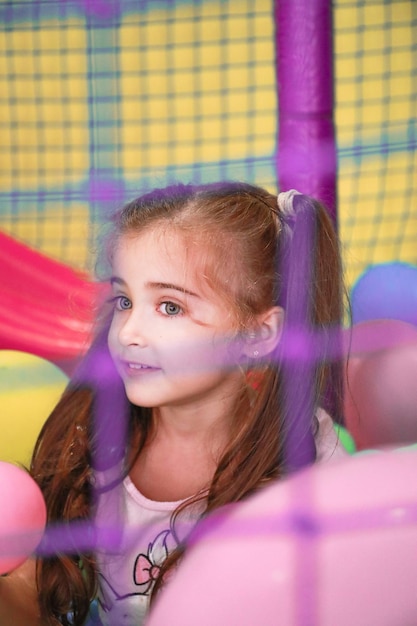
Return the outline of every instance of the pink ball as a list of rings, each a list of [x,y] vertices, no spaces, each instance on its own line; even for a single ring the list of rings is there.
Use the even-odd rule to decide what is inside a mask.
[[[417,443],[417,327],[395,320],[374,320],[353,325],[351,337],[351,354],[346,367],[346,381],[344,407],[346,427],[353,437],[358,450],[388,446],[398,446]]]
[[[42,493],[36,483],[26,471],[13,464],[0,461],[0,501],[1,505],[0,524],[0,575],[8,573],[19,566],[31,555],[38,545],[42,537],[45,528],[47,516],[46,507]]]
[[[168,581],[150,614],[147,626],[212,626],[216,624],[247,626],[366,626],[372,625],[385,626],[417,624],[417,511],[415,478],[417,474],[417,447],[410,449],[361,453],[330,464],[315,465],[287,479],[277,481],[248,500],[230,507],[218,516],[204,521],[178,569]]]

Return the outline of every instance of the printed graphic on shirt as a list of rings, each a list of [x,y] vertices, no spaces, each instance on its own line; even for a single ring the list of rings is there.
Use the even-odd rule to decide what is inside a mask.
[[[167,530],[160,533],[153,542],[149,544],[147,555],[143,554],[139,554],[136,560],[134,567],[133,577],[135,584],[143,589],[141,593],[146,594],[149,592],[154,582],[158,577],[161,565],[168,555],[167,538],[171,531]]]
[[[168,555],[167,537],[171,534],[170,530],[164,530],[157,535],[153,542],[149,542],[147,554],[139,553],[135,560],[132,575],[132,582],[137,590],[124,594],[118,593],[104,575],[100,574],[100,597],[98,601],[104,614],[104,622],[113,626],[137,626],[139,620],[145,616],[152,587],[157,578],[162,564]]]

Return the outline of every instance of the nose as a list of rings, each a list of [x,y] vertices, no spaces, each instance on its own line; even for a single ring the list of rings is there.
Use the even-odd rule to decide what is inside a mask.
[[[118,337],[119,343],[123,346],[136,345],[144,348],[148,344],[146,337],[144,320],[144,316],[140,314],[139,310],[132,309],[129,313],[124,316],[120,323],[118,331]]]

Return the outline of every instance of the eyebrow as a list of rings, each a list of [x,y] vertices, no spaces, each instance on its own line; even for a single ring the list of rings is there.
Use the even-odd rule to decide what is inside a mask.
[[[178,291],[182,293],[190,296],[199,298],[200,296],[194,292],[191,291],[181,286],[172,283],[158,282],[148,282],[145,286],[151,289],[168,289]],[[112,276],[110,279],[110,285],[117,284],[123,286],[127,285],[124,280],[116,276]]]
[[[149,282],[145,285],[152,289],[166,289],[175,290],[188,295],[195,297],[200,297],[196,293],[189,290],[181,286],[176,285],[171,283],[157,282]]]
[[[124,286],[126,285],[125,281],[124,281],[120,278],[116,276],[111,276],[109,281],[111,285],[116,284],[120,284],[118,285]]]

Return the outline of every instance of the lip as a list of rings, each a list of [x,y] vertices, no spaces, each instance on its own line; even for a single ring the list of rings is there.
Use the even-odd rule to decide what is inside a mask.
[[[127,360],[120,360],[119,362],[122,372],[126,375],[132,377],[145,375],[160,372],[161,368],[150,365],[145,363]]]

